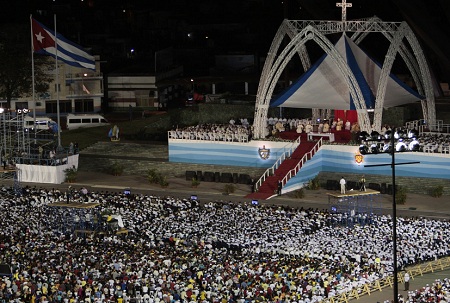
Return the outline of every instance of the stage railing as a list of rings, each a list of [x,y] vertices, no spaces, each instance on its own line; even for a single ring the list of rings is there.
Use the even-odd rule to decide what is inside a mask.
[[[281,155],[272,166],[272,167],[268,168],[255,184],[255,191],[257,191],[269,176],[272,176],[281,164],[285,159],[290,157],[297,147],[301,144],[301,140],[299,136],[292,144],[290,148]]]
[[[323,144],[323,138],[321,137],[310,151],[304,154],[304,155],[294,168],[292,169],[283,177],[282,182],[283,186],[293,177],[298,173],[300,169],[306,162],[306,161],[310,160]]]
[[[419,133],[420,135],[425,134],[434,134],[438,135],[443,134],[450,134],[450,124],[443,124],[443,122],[441,120],[439,123],[431,125],[421,125],[419,128]]]
[[[407,121],[405,125],[408,130],[412,130],[414,129],[419,130],[419,128],[423,125],[425,125],[425,120],[423,119],[418,119],[420,120]]]
[[[68,150],[62,150],[64,151],[59,151],[53,158],[39,157],[39,155],[37,154],[33,154],[21,156],[18,156],[14,157],[14,163],[17,164],[41,165],[48,166],[55,166],[62,165],[68,163],[68,157],[73,154],[71,154]]]

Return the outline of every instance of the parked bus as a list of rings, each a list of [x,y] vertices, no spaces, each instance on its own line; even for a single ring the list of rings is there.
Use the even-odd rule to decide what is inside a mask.
[[[67,117],[67,123],[66,125],[68,130],[71,130],[81,128],[95,127],[100,126],[109,125],[109,123],[102,115],[98,114],[68,114]]]

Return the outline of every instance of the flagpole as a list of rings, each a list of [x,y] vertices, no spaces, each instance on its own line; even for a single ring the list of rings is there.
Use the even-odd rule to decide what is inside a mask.
[[[31,53],[32,73],[32,105],[33,115],[34,135],[34,144],[36,144],[37,143],[36,138],[37,129],[36,120],[36,111],[35,90],[35,77],[34,56],[33,37],[32,16],[30,13],[30,21],[31,41]]]
[[[59,86],[59,82],[58,61],[58,43],[57,39],[56,20],[56,14],[54,14],[54,25],[55,29],[54,33],[55,41],[55,60],[56,74],[55,72],[56,78],[56,84],[57,104],[57,127],[58,141],[58,145],[57,149],[61,149],[62,148],[61,141],[61,134],[60,136],[61,131],[60,114]]]

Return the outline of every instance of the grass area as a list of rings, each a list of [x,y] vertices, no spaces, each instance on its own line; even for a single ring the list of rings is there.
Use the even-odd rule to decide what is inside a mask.
[[[128,113],[124,114],[123,113],[119,115],[117,114],[104,115],[112,125],[106,126],[87,128],[83,128],[72,130],[63,130],[61,137],[61,142],[64,147],[68,147],[71,142],[77,142],[80,150],[94,144],[99,141],[109,141],[108,133],[112,126],[117,125],[119,128],[119,137],[123,140],[148,140],[152,138],[165,138],[167,129],[163,127],[161,122],[167,119],[167,114],[163,113],[152,115],[146,118],[134,117],[132,121],[128,120]]]

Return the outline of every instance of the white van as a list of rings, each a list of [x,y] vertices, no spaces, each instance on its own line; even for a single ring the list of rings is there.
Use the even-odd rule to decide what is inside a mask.
[[[24,128],[27,129],[33,129],[36,127],[37,130],[49,130],[50,126],[50,125],[55,123],[51,118],[47,117],[41,117],[43,116],[36,117],[36,122],[35,119],[31,116],[25,116],[24,119]]]
[[[109,125],[109,123],[102,115],[98,114],[68,114],[67,117],[67,123],[66,125],[68,130],[71,130],[81,128],[95,127],[100,126]]]

